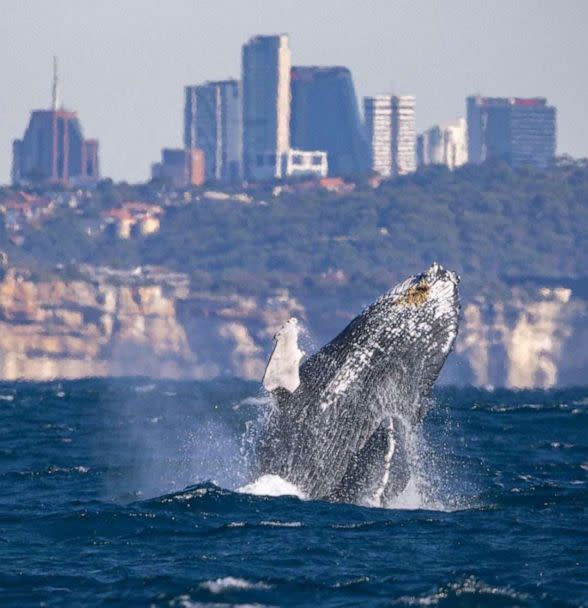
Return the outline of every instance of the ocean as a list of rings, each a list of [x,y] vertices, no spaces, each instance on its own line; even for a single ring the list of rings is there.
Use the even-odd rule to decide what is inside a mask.
[[[588,606],[588,388],[530,391],[439,389],[414,445],[413,477],[405,493],[386,509],[258,494],[276,489],[256,487],[257,495],[240,491],[250,480],[251,447],[264,403],[258,384],[232,379],[209,382],[154,381],[145,379],[89,380],[70,382],[0,384],[0,605],[5,606],[464,606]]]

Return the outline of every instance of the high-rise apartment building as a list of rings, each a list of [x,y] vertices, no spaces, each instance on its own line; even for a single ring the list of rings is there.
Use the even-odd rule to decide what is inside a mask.
[[[186,149],[202,149],[205,158],[206,179],[224,182],[236,182],[242,178],[242,141],[241,98],[240,83],[236,80],[226,80],[224,81],[208,82],[202,85],[185,87],[184,124],[184,145]]]
[[[388,178],[392,176],[392,97],[389,95],[379,95],[377,96],[364,98],[364,112],[365,124],[368,141],[370,157],[371,169],[383,177]]]
[[[404,95],[403,96],[392,96],[392,175],[397,176],[409,174],[416,170],[416,138],[415,115],[415,97]]]
[[[195,86],[184,86],[184,128],[183,141],[185,149],[193,149],[197,148],[197,130],[198,86],[194,85]]]
[[[415,116],[415,96],[378,95],[374,97],[368,97],[364,99],[365,121],[372,169],[385,177],[394,177],[411,173],[416,170],[416,139]]]
[[[242,53],[243,132],[243,156],[244,174],[247,179],[264,179],[281,177],[281,156],[290,149],[290,82],[291,56],[287,34],[268,36],[257,36],[251,39],[243,46]]]
[[[434,126],[417,137],[417,162],[419,167],[430,164],[445,165],[451,170],[468,162],[467,137],[467,127],[465,118],[460,118],[452,122]]]
[[[352,175],[368,171],[368,151],[361,124],[352,77],[348,68],[339,66],[325,67],[308,66],[300,67],[292,67],[291,80],[291,119],[290,126],[292,147],[301,150],[323,150],[327,152],[329,175]]]
[[[84,139],[81,126],[76,113],[59,107],[57,69],[56,63],[54,71],[52,108],[48,110],[36,110],[31,113],[31,117],[23,138],[13,142],[12,182],[16,185],[24,184],[32,182],[57,183],[64,184],[93,182],[99,180],[98,151],[98,141]]]
[[[477,96],[469,96],[467,102],[468,152],[469,162],[478,164],[492,158],[500,158],[513,167],[529,166],[544,168],[551,164],[555,156],[556,144],[556,111],[554,107],[548,106],[546,98],[493,98]]]

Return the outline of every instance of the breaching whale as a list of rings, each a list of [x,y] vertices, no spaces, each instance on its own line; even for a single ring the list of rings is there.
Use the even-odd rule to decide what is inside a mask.
[[[356,317],[338,336],[300,364],[304,354],[298,346],[298,322],[291,318],[275,335],[275,345],[264,375],[263,384],[273,397],[265,427],[257,447],[257,472],[261,475],[277,475],[296,486],[310,498],[383,505],[404,489],[409,479],[405,448],[406,434],[424,415],[427,398],[455,341],[457,333],[460,307],[457,286],[460,277],[435,263],[426,271],[402,281]]]

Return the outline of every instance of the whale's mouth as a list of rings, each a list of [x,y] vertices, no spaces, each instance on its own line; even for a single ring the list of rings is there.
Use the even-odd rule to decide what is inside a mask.
[[[431,284],[438,280],[447,280],[451,282],[456,285],[460,282],[460,278],[458,274],[453,271],[447,270],[442,266],[434,261],[427,271],[423,275]]]

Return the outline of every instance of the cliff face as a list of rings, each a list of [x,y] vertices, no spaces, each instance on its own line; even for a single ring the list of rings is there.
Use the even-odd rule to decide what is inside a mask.
[[[260,379],[270,352],[274,333],[291,315],[300,318],[317,334],[317,345],[334,336],[321,334],[321,328],[343,327],[357,310],[339,311],[334,325],[332,306],[305,306],[284,290],[265,297],[189,293],[186,288],[163,281],[159,284],[121,284],[101,276],[99,280],[66,282],[62,280],[37,282],[11,271],[0,285],[0,380],[24,379],[77,378],[86,376],[145,375],[155,377],[211,378],[223,375],[235,375],[250,379]],[[566,288],[512,288],[507,297],[495,298],[485,295],[464,304],[463,317],[456,349],[444,371],[444,382],[515,387],[544,387],[585,382],[588,365],[588,302]]]
[[[161,286],[126,287],[77,281],[67,283],[62,281],[35,282],[22,278],[13,272],[8,274],[0,285],[0,377],[7,380],[22,379],[76,378],[86,376],[141,374],[179,376],[191,360],[191,354],[184,330],[175,317],[174,297],[165,294]]]
[[[168,285],[117,285],[101,281],[60,281],[35,282],[10,271],[0,284],[0,379],[9,380],[21,379],[42,380],[57,378],[140,375],[174,378],[210,378],[222,375],[233,375],[259,380],[265,367],[267,349],[271,347],[273,335],[290,316],[304,317],[304,309],[285,291],[264,299],[237,296],[217,297],[211,295],[187,296],[184,289]]]
[[[493,302],[486,296],[465,304],[456,351],[454,366],[462,364],[461,381],[483,386],[504,386],[512,388],[538,387],[545,388],[561,384],[585,383],[585,372],[588,368],[588,353],[586,349],[588,334],[588,309],[586,301],[575,296],[570,288],[537,288],[531,292],[518,288],[512,288],[510,298]]]
[[[194,294],[178,302],[177,311],[187,335],[192,351],[199,362],[199,377],[213,377],[221,375],[239,376],[248,379],[261,380],[273,342],[273,337],[279,328],[292,316],[305,319],[305,311],[301,304],[285,290],[281,290],[268,297],[259,297],[234,295],[228,296],[215,295],[206,293]]]

